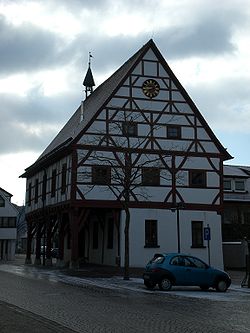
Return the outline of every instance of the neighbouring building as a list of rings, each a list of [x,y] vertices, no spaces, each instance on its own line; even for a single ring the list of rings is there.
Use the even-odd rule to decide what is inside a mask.
[[[153,41],[150,40],[103,83],[93,91],[94,82],[90,66],[84,81],[86,89],[86,98],[66,124],[33,165],[27,168],[22,176],[27,178],[26,196],[27,244],[27,263],[31,262],[31,242],[34,237],[36,241],[36,263],[40,263],[40,247],[45,241],[46,247],[47,264],[51,263],[51,245],[56,236],[59,246],[59,265],[68,263],[73,267],[78,267],[80,261],[103,264],[124,266],[124,231],[126,223],[126,210],[130,213],[129,239],[130,266],[143,266],[157,252],[183,252],[199,256],[207,261],[209,255],[214,266],[223,268],[223,261],[221,237],[221,215],[223,208],[223,161],[232,158],[216,137],[196,106],[174,74]],[[209,250],[203,236],[204,227],[209,227],[211,237]]]
[[[16,221],[18,214],[18,212],[14,204],[11,203],[11,199],[12,195],[8,192],[2,188],[0,188],[0,260],[14,260],[15,256],[16,240]]]
[[[17,229],[16,251],[16,253],[24,253],[26,252],[27,244],[27,225],[25,217],[25,206],[19,206],[15,205],[18,211],[17,221],[16,225]]]
[[[250,166],[244,166],[224,165],[224,209],[222,223],[222,233],[223,247],[225,266],[233,268],[240,268],[245,266],[246,262],[247,247],[245,239],[250,240]]]

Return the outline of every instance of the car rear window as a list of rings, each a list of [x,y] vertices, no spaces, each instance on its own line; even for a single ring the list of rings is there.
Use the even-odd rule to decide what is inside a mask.
[[[154,256],[150,261],[150,263],[163,263],[165,259],[165,257],[161,255],[157,256]]]

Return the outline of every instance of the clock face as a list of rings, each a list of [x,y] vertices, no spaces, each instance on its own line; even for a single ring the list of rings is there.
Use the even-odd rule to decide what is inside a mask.
[[[143,92],[147,97],[152,98],[156,97],[159,93],[160,89],[158,82],[152,79],[148,79],[143,83],[142,88]]]

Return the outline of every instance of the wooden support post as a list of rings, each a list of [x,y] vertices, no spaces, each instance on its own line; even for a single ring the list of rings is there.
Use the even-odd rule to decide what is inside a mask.
[[[58,240],[58,253],[57,266],[61,267],[65,266],[64,255],[64,246],[65,228],[65,223],[62,214],[59,214],[58,217],[58,235],[59,239]]]
[[[79,267],[79,243],[78,234],[79,232],[77,214],[77,210],[73,208],[70,214],[70,221],[71,241],[71,255],[70,268],[74,269],[78,269]]]
[[[32,221],[26,221],[28,222],[27,225],[27,248],[25,264],[32,264],[31,255],[32,238]]]
[[[42,225],[39,221],[39,224],[37,228],[36,237],[36,255],[34,264],[37,265],[41,265],[41,235]]]
[[[52,235],[52,223],[50,215],[49,218],[46,222],[46,256],[45,265],[48,266],[52,266],[51,250],[51,246],[52,240],[51,241]]]

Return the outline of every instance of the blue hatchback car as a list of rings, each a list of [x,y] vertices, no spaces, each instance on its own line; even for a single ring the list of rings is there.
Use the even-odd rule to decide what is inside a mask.
[[[228,274],[224,271],[213,268],[198,258],[184,254],[176,253],[167,254],[164,253],[160,254],[155,254],[154,258],[150,260],[146,267],[145,271],[143,275],[144,283],[147,288],[152,289],[158,284],[159,288],[165,291],[169,291],[172,286],[198,286],[203,290],[207,290],[211,287],[221,292],[225,292],[231,284],[231,280]]]

